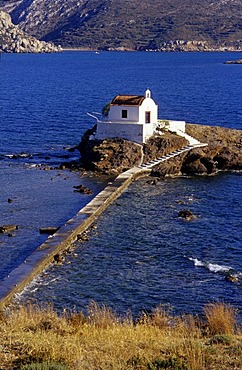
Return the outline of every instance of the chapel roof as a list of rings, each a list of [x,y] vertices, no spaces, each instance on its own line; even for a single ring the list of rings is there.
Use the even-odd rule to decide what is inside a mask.
[[[132,95],[117,95],[116,98],[115,96],[111,102],[111,105],[117,105],[134,106],[140,106],[143,102],[145,98],[144,96]]]

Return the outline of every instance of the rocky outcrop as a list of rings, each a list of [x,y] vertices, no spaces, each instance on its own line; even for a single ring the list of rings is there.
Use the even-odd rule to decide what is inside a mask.
[[[208,144],[208,147],[196,148],[173,159],[163,163],[155,167],[152,172],[154,176],[163,177],[169,175],[177,175],[181,174],[190,175],[209,175],[217,173],[219,171],[242,171],[242,131],[219,127],[190,124],[186,124],[186,132],[200,141]]]
[[[190,124],[186,124],[186,131],[189,135],[208,145],[207,147],[195,148],[190,150],[155,166],[152,171],[152,175],[158,177],[182,175],[209,175],[217,173],[219,171],[242,171],[242,131],[219,127]],[[94,133],[95,127],[84,135],[81,142],[77,148],[81,152],[82,165],[87,169],[109,174],[117,174],[141,163],[149,162],[154,159],[170,153],[187,145],[189,143],[183,138],[173,133],[165,132],[161,135],[150,138],[148,142],[142,146],[122,139],[89,140],[90,136]]]
[[[145,163],[155,159],[163,156],[183,147],[189,144],[187,140],[185,138],[169,132],[165,131],[161,136],[155,136],[150,138],[146,144],[144,144],[143,149],[143,163]]]
[[[49,43],[42,41],[37,40],[34,36],[30,36],[25,33],[12,23],[10,15],[0,10],[0,52],[13,53],[35,53],[52,52],[56,52],[61,50],[60,48],[55,46],[53,43]]]
[[[136,165],[140,164],[142,156],[142,149],[140,145],[131,142],[126,140],[117,138],[118,139],[94,140],[82,140],[77,148],[80,152],[82,157],[82,163],[85,169],[115,175],[124,171]]]

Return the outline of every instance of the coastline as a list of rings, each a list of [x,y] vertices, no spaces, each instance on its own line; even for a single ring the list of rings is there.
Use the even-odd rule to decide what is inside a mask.
[[[230,170],[234,170],[232,162],[232,168],[229,168],[230,164],[229,159],[234,161],[234,157],[237,152],[238,157],[237,160],[239,165],[241,156],[242,130],[229,129],[213,126],[196,125],[188,124],[188,132],[202,141],[208,143],[208,147],[192,149],[187,153],[179,154],[179,156],[170,160],[166,163],[158,165],[154,165],[154,169],[141,169],[132,164],[130,170],[116,172],[117,178],[111,183],[85,206],[72,218],[53,235],[51,236],[42,244],[19,266],[0,282],[0,308],[2,308],[10,303],[15,294],[20,292],[27,285],[49,265],[54,259],[55,255],[64,251],[77,239],[78,235],[82,234],[96,219],[129,185],[133,181],[139,178],[150,174],[154,176],[163,177],[167,175],[175,175],[181,173],[181,165],[186,157],[193,157],[197,163],[197,167],[192,166],[188,167],[196,174],[195,168],[201,169],[201,164],[208,163],[207,167],[210,171],[212,161],[219,161],[218,153],[221,153],[221,161],[227,165]],[[181,142],[176,140],[174,134],[170,141],[170,146],[166,147],[166,151],[170,152],[180,146],[181,148]],[[157,157],[156,147],[152,145],[146,154],[145,159],[151,161]],[[236,149],[236,153],[229,151],[229,146]],[[209,158],[213,152],[213,158]],[[204,171],[204,165],[201,170]],[[211,173],[204,173],[207,175]]]

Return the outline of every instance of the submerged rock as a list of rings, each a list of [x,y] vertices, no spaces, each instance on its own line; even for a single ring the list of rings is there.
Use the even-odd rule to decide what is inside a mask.
[[[225,280],[229,281],[230,282],[235,283],[239,282],[239,278],[238,275],[234,274],[229,274],[225,276]]]
[[[93,193],[93,191],[87,187],[82,185],[77,185],[79,186],[74,186],[74,190],[75,192],[79,192],[83,194],[92,195]]]
[[[46,234],[53,235],[57,230],[58,232],[59,227],[44,227],[39,229],[40,234]]]
[[[196,218],[195,214],[194,216],[193,213],[189,210],[185,209],[180,211],[179,210],[178,217],[181,218],[188,220],[192,220]]]
[[[8,225],[4,225],[0,226],[0,233],[10,233],[10,232],[15,230],[18,229],[18,225],[10,224]]]
[[[58,253],[54,255],[54,263],[58,264],[62,264],[62,263],[65,259],[65,257],[60,253]]]

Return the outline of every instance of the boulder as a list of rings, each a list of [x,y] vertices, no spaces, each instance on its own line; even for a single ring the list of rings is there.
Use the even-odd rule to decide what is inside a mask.
[[[44,227],[39,229],[40,234],[47,234],[52,235],[56,232],[58,231],[59,227]]]
[[[82,185],[77,185],[79,186],[74,186],[74,191],[77,192],[84,194],[91,195],[93,194],[93,191],[87,187],[86,187]]]
[[[233,283],[239,282],[239,278],[238,275],[234,274],[228,274],[225,276],[225,280],[226,280]]]
[[[170,153],[187,145],[188,145],[188,141],[184,138],[175,134],[169,132],[165,132],[163,135],[155,136],[151,137],[143,146],[143,162],[145,163]]]
[[[58,253],[56,255],[55,253],[53,260],[54,258],[54,263],[59,264],[61,264],[65,259],[65,258],[62,254]]]
[[[179,210],[178,217],[181,218],[182,218],[186,220],[192,220],[196,218],[190,210],[185,209],[180,211]]]
[[[18,225],[10,224],[8,225],[4,225],[0,226],[0,233],[10,233],[10,232],[15,230],[18,229]]]

